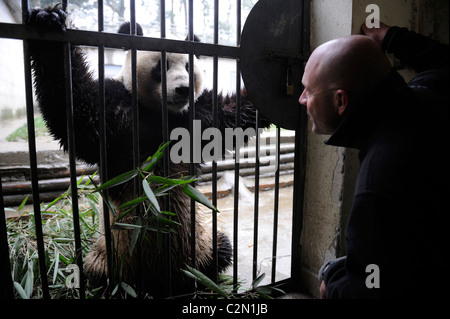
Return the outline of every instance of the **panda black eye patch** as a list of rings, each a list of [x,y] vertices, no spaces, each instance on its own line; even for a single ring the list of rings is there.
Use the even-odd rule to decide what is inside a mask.
[[[154,69],[152,70],[151,75],[152,79],[158,82],[161,82],[161,77],[162,73],[161,66],[161,59],[160,59]],[[169,62],[166,58],[166,70],[168,71],[170,67]]]

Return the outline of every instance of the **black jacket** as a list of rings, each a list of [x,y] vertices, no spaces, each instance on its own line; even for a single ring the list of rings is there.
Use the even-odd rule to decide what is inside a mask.
[[[352,209],[347,225],[346,236],[347,260],[330,266],[325,276],[327,298],[361,298],[434,297],[441,294],[442,288],[448,289],[449,268],[448,263],[449,249],[447,235],[450,225],[446,222],[450,213],[450,162],[448,138],[449,114],[449,47],[403,28],[391,27],[387,33],[382,45],[384,50],[395,55],[404,64],[414,68],[419,73],[408,85],[395,70],[375,89],[365,96],[363,102],[350,106],[345,118],[326,144],[360,149],[361,166],[356,187]],[[366,267],[373,263],[379,267],[379,288],[368,288],[365,281],[374,271],[366,272]]]

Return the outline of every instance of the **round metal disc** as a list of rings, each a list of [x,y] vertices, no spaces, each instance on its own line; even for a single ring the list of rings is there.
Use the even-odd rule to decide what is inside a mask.
[[[301,92],[301,80],[303,69],[303,62],[300,57],[302,52],[302,36],[301,1],[293,0],[288,1],[270,0],[259,0],[251,11],[245,23],[241,38],[241,61],[240,65],[244,83],[250,99],[261,113],[272,122],[284,128],[293,129],[299,127],[301,106],[298,102]]]

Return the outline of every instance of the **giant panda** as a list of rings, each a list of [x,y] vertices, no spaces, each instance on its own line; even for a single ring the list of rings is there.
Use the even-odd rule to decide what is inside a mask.
[[[156,248],[156,235],[144,242],[137,257],[136,250],[130,255],[129,251],[131,231],[112,229],[113,264],[115,271],[120,273],[120,280],[132,285],[138,284],[140,289],[154,297],[165,296],[169,290],[174,295],[188,291],[193,285],[179,269],[191,264],[190,199],[179,189],[175,188],[170,195],[169,210],[177,215],[173,219],[183,225],[170,235],[170,260]],[[67,151],[67,136],[64,77],[64,49],[63,42],[34,40],[29,42],[36,96],[40,110],[51,134]],[[105,112],[107,149],[106,168],[108,179],[133,169],[131,71],[130,54],[128,53],[120,73],[116,77],[105,79]],[[99,141],[98,82],[93,78],[80,46],[71,46],[72,83],[75,147],[75,154],[78,159],[92,165],[99,164]],[[167,101],[169,113],[169,130],[178,127],[189,128],[189,90],[194,89],[196,119],[200,119],[203,129],[211,127],[213,120],[212,107],[213,93],[206,89],[202,90],[202,72],[194,62],[194,88],[189,88],[189,63],[187,55],[167,53]],[[161,84],[161,61],[159,52],[137,51],[137,64],[141,163],[154,153],[162,143]],[[85,272],[89,283],[106,284],[107,272],[107,260],[104,234],[100,234],[84,261]],[[212,234],[202,222],[201,216],[196,214],[195,267],[206,274],[213,274],[215,268],[212,264]],[[65,32],[67,14],[57,6],[52,8],[34,9],[28,14],[27,23],[42,32]],[[224,134],[225,128],[235,128],[236,96],[232,95],[218,96],[218,127]],[[224,233],[218,232],[218,270],[222,271],[232,263],[232,245]],[[241,94],[241,113],[240,124],[241,128],[256,127],[256,110],[243,90]],[[124,185],[110,189],[109,197],[117,207],[133,197],[133,182]],[[177,178],[190,174],[188,164],[170,164],[170,177]],[[129,23],[119,27],[118,33],[129,33]],[[167,288],[167,276],[169,264],[172,282],[171,290]],[[136,217],[130,214],[125,222],[132,223]],[[163,174],[162,168],[158,166],[156,174]],[[264,120],[260,126],[268,126],[268,122]],[[142,35],[142,29],[138,27],[138,35]],[[114,215],[109,218],[114,223]]]

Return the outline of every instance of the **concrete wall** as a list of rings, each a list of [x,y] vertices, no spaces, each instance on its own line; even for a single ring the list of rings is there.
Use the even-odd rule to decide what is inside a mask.
[[[335,258],[337,241],[340,228],[341,205],[345,149],[325,146],[322,142],[328,138],[322,135],[315,135],[311,133],[311,127],[309,127],[307,159],[304,217],[302,235],[302,282],[312,294],[318,296],[317,272],[324,261]],[[312,51],[321,44],[335,38],[351,34],[351,26],[352,0],[333,1],[325,0],[312,0],[311,5],[311,33],[310,42]]]
[[[323,145],[328,136],[320,136],[309,133],[308,138],[305,201],[302,237],[302,281],[307,290],[315,296],[318,296],[319,283],[317,277],[318,271],[323,263],[345,254],[345,226],[352,204],[355,183],[359,168],[357,157],[359,151]],[[360,26],[369,14],[364,11],[368,4],[377,4],[380,9],[380,17],[382,21],[390,25],[397,25],[405,27],[448,43],[448,0],[311,0],[311,50],[325,42],[335,38],[358,33]],[[408,80],[415,74],[409,70],[404,70],[401,74]]]

